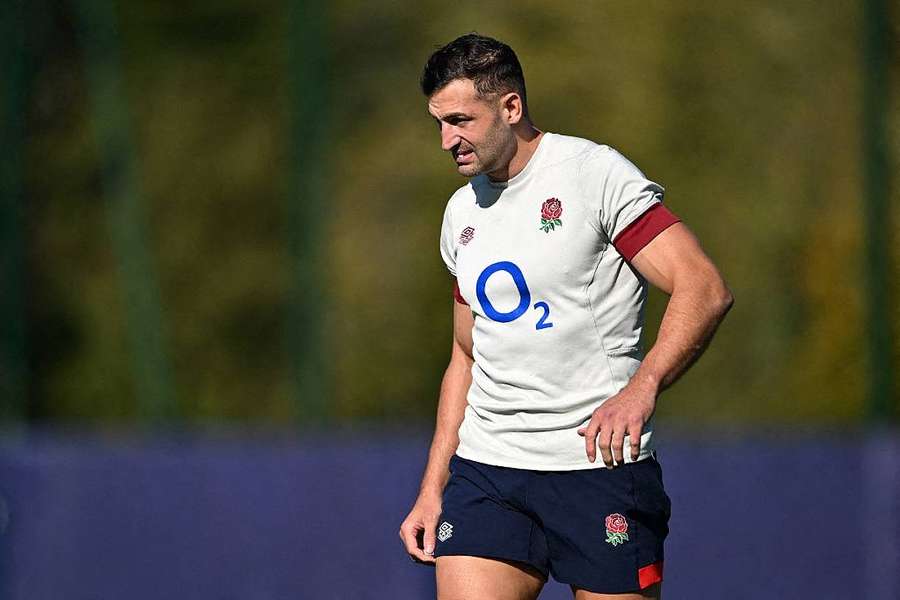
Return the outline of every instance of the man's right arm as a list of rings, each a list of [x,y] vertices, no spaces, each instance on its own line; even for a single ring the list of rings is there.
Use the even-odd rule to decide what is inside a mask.
[[[454,301],[453,316],[454,330],[450,361],[443,378],[439,398],[435,431],[416,503],[402,524],[399,533],[410,557],[421,562],[434,563],[435,530],[441,513],[441,499],[443,490],[449,478],[448,464],[458,445],[458,432],[467,405],[466,398],[471,381],[471,368],[474,360],[472,353],[472,329],[474,325],[474,317],[468,305]],[[417,541],[422,535],[422,547]]]

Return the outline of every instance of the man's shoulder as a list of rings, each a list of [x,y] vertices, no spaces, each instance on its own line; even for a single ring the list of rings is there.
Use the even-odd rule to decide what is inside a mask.
[[[554,141],[559,150],[553,153],[557,156],[557,162],[570,159],[575,159],[580,173],[587,176],[605,176],[614,173],[636,173],[640,170],[622,153],[610,145],[574,136],[554,134]]]
[[[587,161],[607,160],[615,151],[608,145],[585,138],[576,136],[554,133],[550,139],[552,143],[550,150],[550,163],[559,163],[573,161],[579,165]]]
[[[555,149],[563,151],[573,152],[593,151],[593,150],[606,147],[605,145],[590,139],[582,137],[558,133],[550,133],[553,145]]]

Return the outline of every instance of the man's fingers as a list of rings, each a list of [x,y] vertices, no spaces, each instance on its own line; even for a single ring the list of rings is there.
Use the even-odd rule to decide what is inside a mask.
[[[411,560],[415,563],[430,565],[434,565],[436,562],[435,558],[422,554],[421,553],[422,559],[418,556],[410,556]]]
[[[433,556],[434,548],[434,540],[435,526],[433,522],[429,527],[426,517],[426,524],[424,529],[419,531],[417,536],[416,553],[415,560],[427,564],[434,564],[435,560]],[[431,533],[431,549],[430,553],[426,551],[428,540],[429,530]]]
[[[404,523],[401,527],[400,534],[407,552],[413,560],[421,562],[429,562],[434,559],[426,554],[419,548],[418,539],[422,531],[421,526],[414,523]]]
[[[593,463],[596,459],[596,439],[599,429],[599,419],[595,416],[593,416],[585,430],[584,436],[586,453],[589,461]]]
[[[437,518],[429,517],[425,519],[425,524],[423,540],[423,546],[424,554],[433,559],[433,555],[435,547],[435,542],[437,522]]]
[[[597,443],[599,446],[602,459],[606,467],[612,468],[613,464],[612,459],[612,454],[610,448],[612,441],[612,426],[608,424],[601,428]]]
[[[630,449],[632,461],[637,461],[639,457],[640,452],[642,429],[640,422],[637,422],[629,428],[629,437]]]
[[[417,536],[420,529],[416,525],[406,522],[400,527],[400,536],[407,551],[410,555],[414,555],[418,552],[417,543]]]
[[[615,463],[620,465],[624,463],[623,453],[624,451],[624,427],[617,427],[614,431],[611,442],[612,448],[612,452]]]

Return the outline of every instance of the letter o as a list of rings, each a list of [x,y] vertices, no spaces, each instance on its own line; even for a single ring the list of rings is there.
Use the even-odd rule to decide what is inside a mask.
[[[499,322],[510,322],[518,318],[529,309],[531,302],[531,296],[523,274],[519,267],[510,261],[502,261],[490,265],[483,270],[476,283],[476,295],[485,314],[492,320]],[[520,296],[520,301],[517,307],[509,312],[501,312],[495,309],[486,294],[485,287],[490,276],[499,271],[505,271],[512,277]]]

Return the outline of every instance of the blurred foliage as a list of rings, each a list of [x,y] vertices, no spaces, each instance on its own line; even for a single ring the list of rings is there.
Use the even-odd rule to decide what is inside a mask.
[[[305,197],[289,197],[290,118],[315,119],[320,115],[293,115],[287,81],[289,34],[285,2],[128,0],[117,3],[122,58],[140,178],[180,411],[186,421],[288,422],[296,410],[284,331],[291,272],[286,244],[286,203],[307,203],[310,227],[324,228],[328,301],[319,314],[329,338],[330,411],[333,419],[430,419],[450,345],[451,283],[436,250],[441,217],[448,196],[462,183],[440,146],[416,83],[422,66],[432,49],[470,30],[498,37],[516,49],[524,66],[532,118],[545,130],[587,137],[617,147],[667,190],[667,202],[698,235],[734,290],[737,304],[702,360],[659,402],[660,415],[683,423],[824,423],[861,420],[864,411],[865,343],[860,166],[860,12],[856,3],[545,2],[491,3],[421,3],[336,1],[328,5],[329,145],[314,161],[328,175],[328,195],[320,205]],[[28,419],[62,421],[132,421],[137,415],[121,292],[105,214],[97,145],[91,129],[83,47],[74,0],[37,0],[27,4],[28,69],[25,163],[29,382]],[[893,172],[898,171],[900,123],[897,62],[894,56],[890,122]],[[666,299],[654,292],[648,311],[647,344],[651,343]],[[894,265],[900,264],[900,236],[894,235]],[[898,183],[884,187],[896,200]]]

